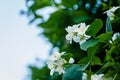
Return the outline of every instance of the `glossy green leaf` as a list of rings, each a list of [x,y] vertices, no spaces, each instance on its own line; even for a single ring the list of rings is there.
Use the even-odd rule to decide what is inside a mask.
[[[93,46],[97,44],[99,41],[98,39],[93,39],[95,40],[91,40],[87,41],[81,45],[80,46],[81,49],[85,51],[87,51],[88,48]]]
[[[65,72],[62,77],[62,80],[82,80],[82,71],[79,69],[82,68],[78,65],[74,65],[70,67],[65,70]],[[78,74],[79,74],[79,75],[78,76]]]
[[[103,24],[102,20],[98,19],[96,19],[90,26],[86,32],[86,34],[91,36],[93,37],[97,36],[96,35],[100,30],[103,26]]]

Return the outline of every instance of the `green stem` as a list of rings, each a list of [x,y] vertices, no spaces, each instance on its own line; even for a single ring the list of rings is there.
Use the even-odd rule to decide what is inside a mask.
[[[114,80],[115,80],[116,76],[117,78],[117,73],[116,73],[113,79]]]

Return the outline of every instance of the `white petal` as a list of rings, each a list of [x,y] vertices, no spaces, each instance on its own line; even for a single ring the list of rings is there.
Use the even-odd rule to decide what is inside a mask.
[[[51,77],[53,75],[54,71],[55,70],[51,70],[50,73]]]
[[[66,36],[66,40],[72,40],[73,36],[73,34],[67,34]]]
[[[55,71],[59,73],[59,75],[60,75],[65,72],[63,66],[59,65]]]
[[[115,7],[114,5],[110,10],[111,12],[115,12],[119,7],[120,9],[120,6]]]
[[[117,39],[119,36],[120,38],[120,33],[118,31],[116,34],[115,32],[112,38],[113,41]]]
[[[95,74],[93,75],[91,75],[91,80],[103,80],[103,78],[104,74],[98,74],[100,75]]]
[[[74,59],[72,58],[70,58],[69,61],[69,63],[74,63]]]
[[[83,41],[82,39],[79,43],[80,45],[86,42],[85,38]]]
[[[73,41],[77,43],[81,40],[80,39],[78,36],[73,36]]]

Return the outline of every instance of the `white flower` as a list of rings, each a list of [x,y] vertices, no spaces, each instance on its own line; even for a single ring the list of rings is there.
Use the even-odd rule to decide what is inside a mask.
[[[60,76],[62,73],[65,73],[64,69],[66,68],[63,66],[65,63],[68,63],[64,58],[61,57],[63,56],[65,52],[60,53],[58,52],[55,53],[53,53],[49,58],[47,62],[48,67],[51,71],[50,70],[50,75],[53,75],[55,73],[53,72],[58,72]],[[69,63],[73,63],[74,63],[74,59],[72,58],[70,58]]]
[[[87,80],[87,75],[88,74],[84,73],[82,75],[82,80]]]
[[[104,74],[98,74],[100,75],[95,74],[93,75],[91,75],[91,80],[103,80],[103,78]]]
[[[74,59],[72,58],[70,58],[69,61],[69,63],[74,63]]]
[[[107,15],[110,19],[111,20],[113,20],[115,16],[114,12],[118,9],[120,8],[120,6],[114,7],[113,5],[113,7],[103,13],[106,13]]]
[[[89,26],[88,24],[87,27],[85,23],[81,23],[80,25],[79,23],[79,27],[77,32],[79,32],[77,33],[82,35],[83,33],[84,35],[87,30]]]
[[[66,27],[66,31],[69,33],[66,35],[66,39],[71,42],[69,43],[72,43],[72,39],[74,42],[81,44],[80,45],[84,43],[85,42],[87,42],[85,41],[91,37],[85,34],[85,33],[87,30],[89,26],[88,24],[87,27],[85,23],[81,23],[77,25],[73,25],[73,27],[69,26],[68,27],[67,29]]]
[[[50,70],[50,75],[53,75],[54,72],[58,72],[59,74],[59,75],[63,73],[64,73],[64,69],[63,65],[68,62],[60,56],[64,55],[64,52],[60,53],[56,52],[57,53],[53,53],[49,58],[47,62],[48,66],[48,67],[51,71]]]
[[[120,33],[118,32],[116,33],[114,33],[112,39],[113,41],[117,39],[119,36],[120,38]]]
[[[69,33],[66,35],[66,39],[71,42],[69,43],[72,43],[73,36],[75,36],[77,32],[78,25],[75,25],[71,26],[73,27],[69,26],[66,28],[64,29]]]
[[[120,37],[120,33],[118,32],[117,32],[113,34],[112,39],[113,40],[108,41],[111,43],[116,40],[116,39]]]

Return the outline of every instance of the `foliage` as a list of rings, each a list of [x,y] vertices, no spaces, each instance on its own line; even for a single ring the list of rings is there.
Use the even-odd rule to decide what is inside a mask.
[[[32,75],[31,76],[31,80],[38,80],[36,79],[45,80],[82,80],[83,73],[87,73],[89,80],[91,75],[96,74],[106,74],[103,76],[107,77],[111,77],[115,80],[119,80],[120,70],[120,37],[118,36],[119,37],[113,39],[114,35],[116,32],[120,32],[120,9],[116,10],[113,15],[115,15],[113,20],[110,20],[110,19],[109,15],[104,14],[104,12],[114,6],[120,6],[120,0],[58,0],[61,2],[57,2],[57,0],[26,0],[26,3],[28,10],[26,13],[28,16],[32,16],[30,23],[32,23],[37,20],[39,20],[38,27],[42,28],[43,29],[43,33],[42,33],[48,40],[48,41],[52,43],[53,47],[58,47],[60,52],[65,51],[67,55],[68,54],[72,54],[73,57],[75,61],[74,64],[69,65],[69,64],[64,65],[67,66],[65,70],[67,72],[62,75],[59,75],[59,74],[55,72],[53,76],[50,76],[49,72],[50,72],[47,66],[47,65],[40,69],[34,66],[29,67],[31,71]],[[85,23],[88,25],[90,25],[85,34],[91,36],[91,38],[87,40],[86,41],[86,42],[80,45],[74,42],[71,45],[65,38],[67,33],[64,29],[70,26],[80,23]],[[36,11],[44,9],[49,6],[49,8],[53,7],[57,10],[50,14],[49,18],[46,20],[43,15],[40,14]],[[81,65],[83,68],[85,69],[81,69]],[[29,3],[32,2],[30,6]]]

